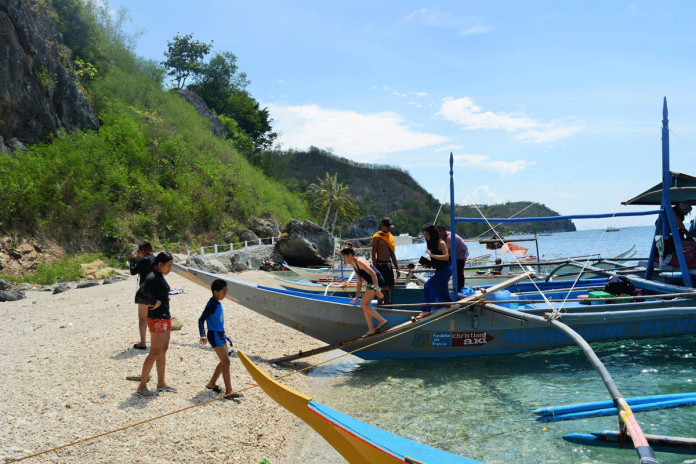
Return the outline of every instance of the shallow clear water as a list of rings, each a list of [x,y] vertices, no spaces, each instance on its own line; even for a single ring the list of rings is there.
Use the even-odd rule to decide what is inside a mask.
[[[600,378],[578,348],[567,347],[520,355],[476,357],[445,360],[363,362],[350,355],[312,370],[309,395],[318,402],[394,433],[460,455],[490,463],[637,463],[636,452],[579,446],[563,441],[561,436],[568,433],[619,429],[616,416],[554,423],[537,423],[532,412],[539,407],[605,400],[610,398]],[[596,343],[592,346],[609,371],[623,396],[628,397],[696,391],[694,384],[696,377],[696,336],[665,339]],[[605,257],[616,255],[636,243],[637,257],[647,257],[653,228],[643,226],[606,234],[598,247],[594,247],[602,231],[584,231],[540,237],[540,251],[547,258],[600,252]],[[696,407],[640,413],[636,416],[645,433],[690,437],[696,436]],[[288,463],[340,463],[345,461],[309,427],[303,425],[298,432],[299,443]],[[658,453],[659,463],[696,463],[695,457]],[[483,254],[473,244],[471,255]],[[335,352],[325,355],[327,359],[342,354]]]

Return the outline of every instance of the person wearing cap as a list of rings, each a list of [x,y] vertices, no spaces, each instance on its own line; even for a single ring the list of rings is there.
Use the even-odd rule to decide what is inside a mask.
[[[377,305],[380,306],[392,304],[392,291],[395,287],[394,270],[395,268],[397,278],[400,277],[400,273],[396,256],[395,255],[395,241],[394,237],[391,233],[391,229],[394,227],[391,218],[385,217],[380,224],[380,230],[373,235],[372,240],[372,262],[384,279],[384,285],[382,288],[383,298],[379,299]]]

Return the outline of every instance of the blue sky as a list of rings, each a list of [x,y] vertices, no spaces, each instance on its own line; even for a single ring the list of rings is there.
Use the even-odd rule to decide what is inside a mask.
[[[128,7],[133,21],[129,27],[148,31],[139,42],[136,53],[161,61],[168,40],[178,33],[193,33],[195,39],[214,43],[214,51],[232,51],[251,81],[250,91],[270,112],[284,148],[306,148],[311,145],[332,149],[335,154],[358,161],[401,166],[438,199],[448,201],[448,156],[455,153],[456,203],[490,203],[525,200],[541,202],[563,214],[634,211],[642,207],[620,207],[620,202],[660,182],[660,138],[662,98],[667,95],[670,114],[672,170],[696,175],[696,131],[696,2],[626,2],[604,1],[565,2],[369,1],[169,1],[164,8],[160,2],[112,1],[111,8]],[[652,224],[653,216],[612,220],[575,221],[579,228]]]

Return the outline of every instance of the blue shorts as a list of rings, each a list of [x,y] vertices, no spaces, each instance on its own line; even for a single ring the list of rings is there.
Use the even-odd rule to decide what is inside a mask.
[[[207,332],[207,337],[208,341],[213,348],[224,346],[226,341],[225,338],[225,332],[209,330]]]

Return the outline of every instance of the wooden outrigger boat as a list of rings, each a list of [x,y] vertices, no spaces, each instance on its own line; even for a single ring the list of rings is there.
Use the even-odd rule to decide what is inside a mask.
[[[545,322],[541,322],[535,317],[547,315],[562,320],[589,341],[598,341],[678,336],[696,333],[696,289],[691,288],[691,279],[678,233],[674,240],[685,285],[674,285],[652,279],[656,248],[654,242],[645,277],[627,276],[643,294],[625,298],[594,299],[590,306],[582,297],[591,287],[567,286],[567,282],[521,283],[524,278],[517,277],[484,292],[489,300],[472,302],[465,299],[445,310],[435,311],[432,315],[413,325],[406,335],[391,338],[374,345],[375,336],[358,342],[356,355],[364,359],[448,357],[488,354],[511,354],[571,344],[571,340]],[[175,264],[175,272],[208,287],[216,277],[226,279],[229,287],[228,297],[254,311],[334,346],[357,338],[365,332],[365,322],[362,310],[345,299],[259,286]],[[657,229],[663,235],[676,229],[669,196],[677,187],[664,187],[660,210],[635,213],[618,213],[611,215],[566,216],[561,219],[659,214]],[[392,328],[408,321],[420,310],[419,306],[402,306],[378,309]],[[608,277],[619,274],[640,272],[640,268],[617,265],[614,272],[570,260],[566,265],[576,267],[580,273],[592,273]],[[672,185],[667,156],[662,156],[666,165],[663,186]],[[492,301],[495,291],[514,285],[518,291],[497,295],[497,301]],[[491,222],[510,222],[518,219],[490,219]],[[453,215],[455,221],[469,221]],[[560,219],[546,218],[535,218],[544,221]],[[453,158],[450,163],[452,175]],[[663,142],[668,135],[663,133]]]
[[[401,464],[408,463],[416,464],[433,463],[472,464],[481,462],[436,449],[383,430],[332,409],[312,399],[281,384],[259,369],[243,352],[239,351],[239,358],[256,383],[276,402],[309,425],[337,450],[349,463]]]

